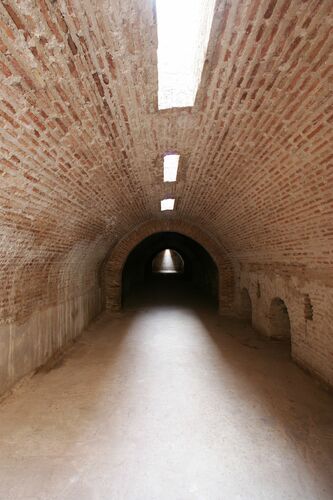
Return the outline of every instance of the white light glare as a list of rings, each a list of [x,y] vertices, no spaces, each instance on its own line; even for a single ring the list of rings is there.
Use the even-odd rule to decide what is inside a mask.
[[[174,154],[170,155],[168,155],[164,156],[164,182],[175,182],[177,178],[178,167],[180,155]]]
[[[173,210],[174,208],[175,199],[172,199],[171,198],[167,199],[161,200],[161,211],[169,210]]]
[[[208,44],[215,4],[215,0],[156,0],[158,41],[158,105],[159,109],[193,106],[200,81]]]

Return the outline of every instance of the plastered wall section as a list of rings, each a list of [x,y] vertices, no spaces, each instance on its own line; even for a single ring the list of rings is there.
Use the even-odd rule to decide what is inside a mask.
[[[18,381],[45,363],[53,356],[60,352],[74,340],[100,311],[101,305],[100,288],[94,288],[84,294],[34,312],[27,320],[21,323],[6,324],[0,325],[0,395],[4,394]]]

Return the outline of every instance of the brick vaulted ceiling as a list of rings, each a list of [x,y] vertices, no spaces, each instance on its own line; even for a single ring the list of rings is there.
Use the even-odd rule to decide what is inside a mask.
[[[11,264],[50,265],[65,260],[97,264],[114,242],[140,223],[152,218],[178,217],[207,228],[238,260],[300,264],[322,268],[332,265],[333,221],[333,100],[332,96],[333,0],[217,0],[207,56],[195,106],[191,108],[157,111],[157,35],[154,0],[2,0],[0,4],[0,49],[1,203],[2,271],[6,272]],[[162,155],[167,151],[177,151],[181,156],[179,179],[171,189],[162,182]],[[172,194],[176,200],[175,213],[160,213],[160,198]]]

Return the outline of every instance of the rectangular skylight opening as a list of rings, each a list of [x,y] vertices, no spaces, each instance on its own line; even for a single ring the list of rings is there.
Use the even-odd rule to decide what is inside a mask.
[[[169,108],[193,106],[195,101],[208,45],[215,4],[215,0],[156,0],[157,17],[158,49],[157,53],[158,61],[158,106],[160,110]]]
[[[168,199],[161,200],[161,211],[172,210],[174,209],[175,199],[170,198]]]
[[[165,155],[164,158],[164,182],[175,182],[177,178],[178,167],[180,155],[175,154]]]

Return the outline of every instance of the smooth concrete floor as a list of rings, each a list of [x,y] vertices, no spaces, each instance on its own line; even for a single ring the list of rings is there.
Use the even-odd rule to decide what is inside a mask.
[[[163,293],[156,282],[151,289],[130,300],[124,313],[112,317],[104,315],[92,326],[51,370],[43,370],[25,383],[0,405],[0,499],[29,499],[94,500],[106,499],[171,500],[272,500],[333,500],[333,397],[289,360],[288,347],[261,338],[249,327],[238,321],[221,319],[210,305],[203,302],[177,282],[169,283]]]

